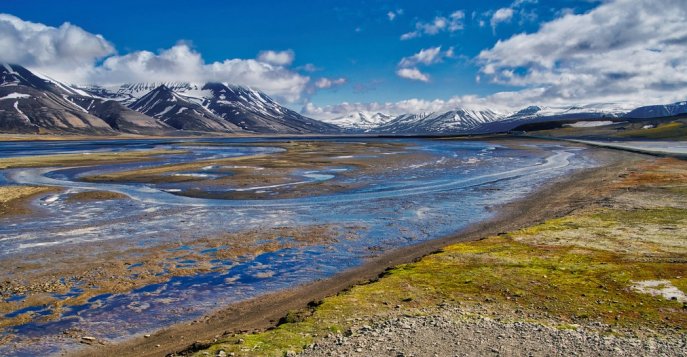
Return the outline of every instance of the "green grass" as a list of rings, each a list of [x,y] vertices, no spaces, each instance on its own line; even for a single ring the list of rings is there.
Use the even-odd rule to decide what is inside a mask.
[[[683,120],[680,120],[662,124],[661,124],[654,128],[629,130],[618,134],[619,137],[630,138],[655,139],[683,139],[687,138],[687,123]]]

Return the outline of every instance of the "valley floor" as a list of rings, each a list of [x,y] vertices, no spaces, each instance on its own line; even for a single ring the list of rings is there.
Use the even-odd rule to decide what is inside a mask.
[[[191,353],[200,356],[287,355],[324,356],[357,355],[363,356],[540,355],[683,355],[687,347],[687,189],[687,162],[675,159],[644,157],[640,160],[626,161],[592,174],[572,188],[563,184],[549,199],[570,209],[561,216],[506,233],[484,235],[486,239],[450,245],[413,263],[396,266],[372,281],[310,304],[310,308],[290,311],[276,327],[260,333],[228,333],[209,344],[197,344]],[[546,197],[539,194],[540,206],[522,207],[521,215],[536,216],[551,207]],[[559,210],[544,213],[548,218],[561,214]]]

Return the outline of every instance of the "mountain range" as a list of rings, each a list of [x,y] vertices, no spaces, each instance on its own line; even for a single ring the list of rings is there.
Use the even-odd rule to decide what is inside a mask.
[[[445,134],[450,133],[473,134],[482,134],[506,132],[526,124],[557,121],[586,120],[595,120],[610,119],[614,121],[666,117],[687,113],[687,101],[664,105],[655,105],[636,108],[626,105],[611,103],[601,103],[578,106],[556,107],[530,106],[514,112],[504,113],[481,106],[467,106],[446,111],[414,114],[403,114],[396,116],[380,113],[357,113],[325,121],[341,126],[346,131],[355,133],[384,134]],[[382,121],[375,121],[367,118],[387,118]]]
[[[564,107],[530,106],[515,112],[505,113],[482,106],[467,106],[446,111],[394,115],[378,112],[353,112],[340,117],[321,121],[306,117],[281,105],[262,92],[247,87],[217,82],[202,83],[172,82],[124,84],[116,87],[80,86],[66,84],[18,65],[2,64],[0,68],[0,133],[36,133],[113,135],[120,133],[151,135],[176,135],[180,133],[198,135],[210,133],[227,134],[318,134],[359,133],[390,135],[479,133],[507,132],[525,124],[555,121],[611,119],[617,121],[671,116],[687,113],[687,102],[635,108],[609,103]]]
[[[339,133],[340,127],[303,116],[294,111],[282,106],[265,94],[250,88],[222,83],[144,83],[126,84],[114,89],[94,86],[84,87],[69,85],[40,74],[34,73],[21,66],[4,64],[0,66],[0,132],[20,133],[93,134],[106,134],[127,133],[151,135],[169,135],[182,131],[194,133],[259,133],[284,134]]]

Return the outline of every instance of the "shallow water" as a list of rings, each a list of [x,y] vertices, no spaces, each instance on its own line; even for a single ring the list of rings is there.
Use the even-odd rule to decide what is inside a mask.
[[[54,353],[79,346],[78,340],[61,336],[63,331],[73,328],[103,340],[115,340],[153,331],[171,324],[192,320],[228,304],[334,275],[386,250],[441,237],[493,216],[493,207],[521,197],[544,184],[574,170],[595,165],[584,154],[584,150],[563,145],[529,144],[529,149],[515,149],[493,143],[407,139],[393,139],[407,145],[405,151],[428,154],[428,161],[403,167],[392,167],[364,180],[364,186],[338,193],[285,199],[229,200],[194,198],[173,194],[187,183],[163,184],[89,183],[79,181],[79,177],[96,172],[110,172],[149,164],[106,165],[101,167],[16,169],[0,171],[7,183],[60,186],[67,190],[62,194],[41,196],[36,203],[43,213],[0,221],[0,261],[38,252],[51,255],[51,249],[70,247],[78,257],[80,246],[111,242],[151,248],[172,241],[183,242],[179,249],[192,249],[194,240],[226,232],[284,227],[331,225],[351,236],[320,244],[302,244],[290,241],[277,251],[231,259],[211,259],[212,270],[188,276],[179,276],[125,293],[96,295],[84,304],[65,307],[58,319],[47,321],[43,317],[51,313],[52,306],[40,306],[13,312],[4,318],[31,312],[31,322],[5,330],[2,335],[13,335],[12,342],[0,346],[0,355],[34,355],[38,353]],[[169,163],[193,158],[224,157],[278,152],[269,139],[259,139],[260,146],[231,146],[232,143],[245,143],[255,139],[216,139],[217,147],[196,146],[193,141],[138,140],[67,143],[0,143],[0,157],[77,152],[142,150],[156,148],[190,150],[188,154],[168,156]],[[94,189],[118,192],[129,196],[131,200],[72,202],[63,199],[68,193]],[[297,172],[296,182],[331,181],[339,174],[356,168],[332,166],[318,171],[306,170]],[[193,258],[174,261],[177,267],[194,266]],[[216,168],[210,167],[192,174],[213,174]],[[197,253],[213,257],[214,250],[208,249]],[[266,190],[270,187],[255,186],[252,190]]]

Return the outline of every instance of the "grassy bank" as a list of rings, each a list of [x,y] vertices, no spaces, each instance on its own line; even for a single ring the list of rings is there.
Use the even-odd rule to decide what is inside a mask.
[[[687,162],[669,159],[653,159],[632,167],[616,181],[600,183],[599,192],[611,191],[609,196],[599,197],[597,205],[578,210],[562,218],[547,221],[539,225],[473,242],[452,245],[415,263],[400,266],[388,271],[376,281],[362,285],[312,304],[309,308],[289,313],[272,330],[220,337],[196,355],[215,355],[222,350],[228,354],[281,356],[290,351],[297,351],[329,334],[349,334],[362,326],[395,316],[426,314],[450,307],[460,307],[464,319],[487,316],[504,321],[526,321],[564,329],[587,329],[603,334],[638,336],[669,336],[686,333],[687,322],[687,253]]]

